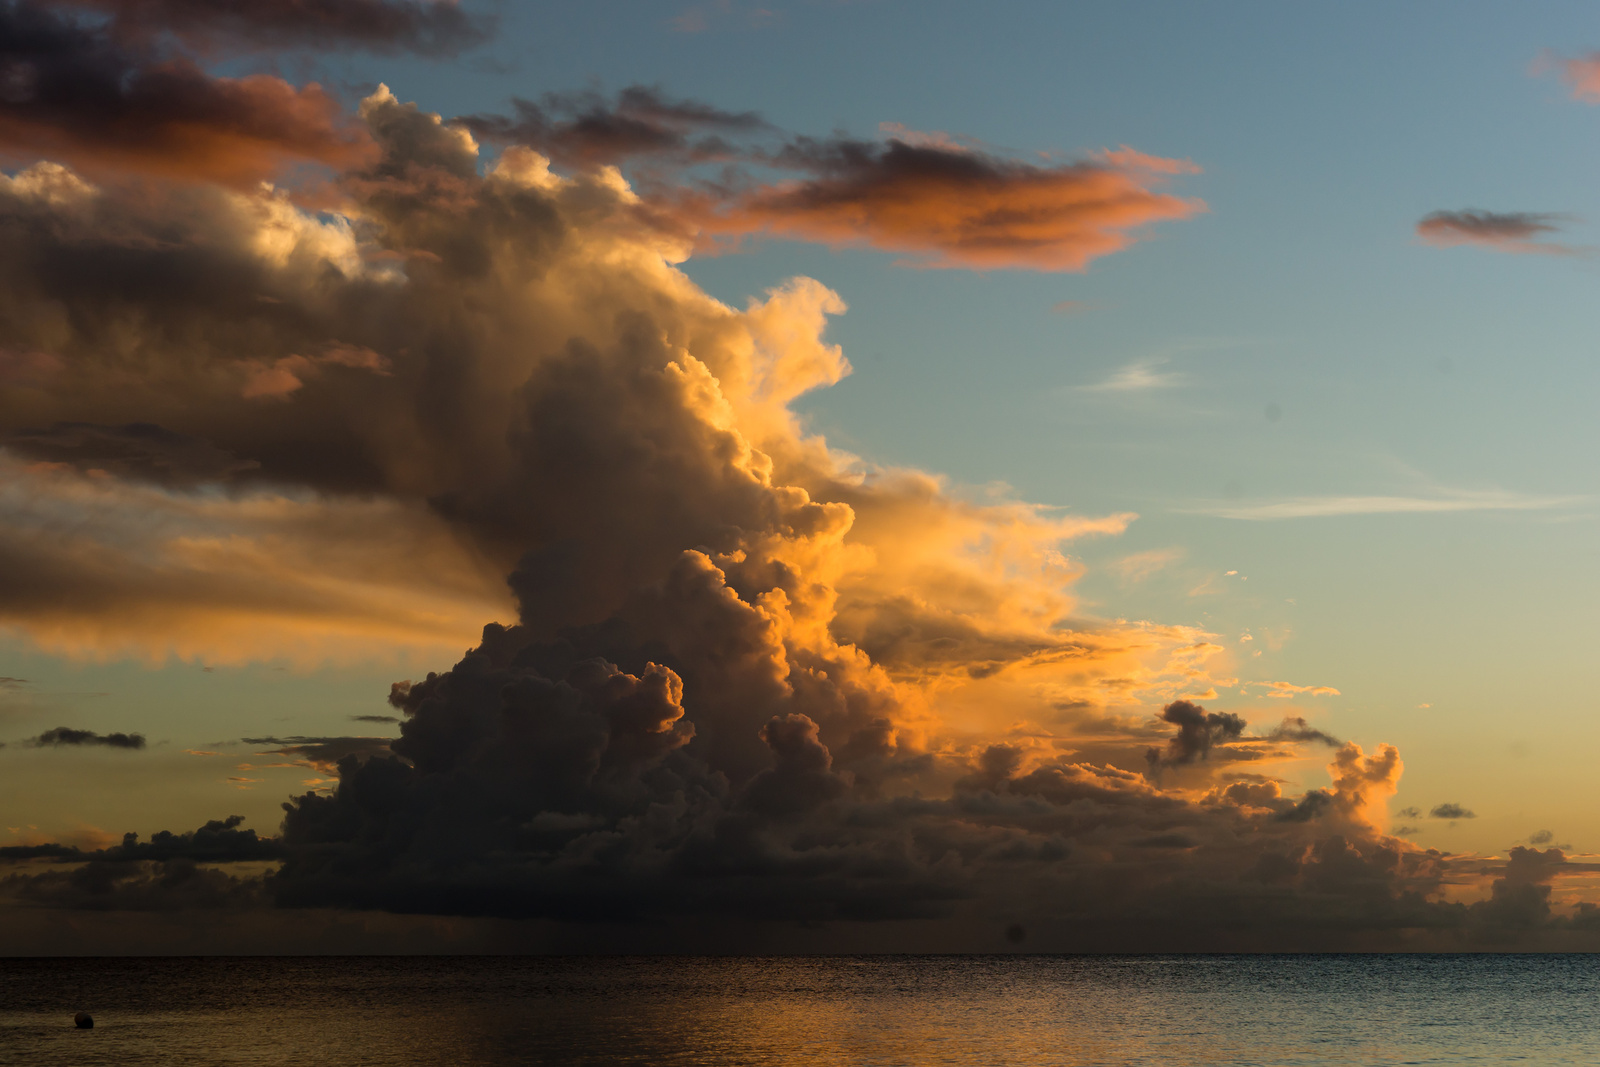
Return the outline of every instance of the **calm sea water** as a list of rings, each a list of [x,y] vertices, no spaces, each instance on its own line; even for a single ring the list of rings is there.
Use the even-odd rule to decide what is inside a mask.
[[[684,1065],[977,1064],[1556,1064],[1600,1062],[1600,956],[1476,956],[902,957],[750,958],[269,958],[0,960],[0,1063],[36,1065],[389,1065],[614,1064]],[[70,1015],[81,1008],[95,1015],[94,1030],[73,1029]]]

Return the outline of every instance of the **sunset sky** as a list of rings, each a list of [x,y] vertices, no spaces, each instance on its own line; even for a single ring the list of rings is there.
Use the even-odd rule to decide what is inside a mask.
[[[0,952],[521,949],[1009,950],[1600,945],[1600,782],[1591,772],[1600,594],[1600,333],[1600,22],[1591,4],[903,3],[880,0],[530,4],[435,0],[0,0]]]

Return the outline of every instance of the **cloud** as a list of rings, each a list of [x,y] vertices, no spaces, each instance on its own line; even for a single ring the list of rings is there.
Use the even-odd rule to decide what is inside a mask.
[[[1142,582],[1184,557],[1184,550],[1176,548],[1153,549],[1123,557],[1112,564],[1111,569],[1120,577],[1129,582]]]
[[[142,38],[174,35],[201,46],[252,50],[292,48],[327,50],[357,47],[382,54],[406,51],[432,56],[448,56],[486,40],[493,27],[492,20],[469,14],[454,0],[252,0],[64,0],[64,4],[109,14],[116,36]]]
[[[1240,739],[1246,724],[1242,717],[1229,713],[1208,713],[1199,705],[1187,700],[1179,700],[1166,705],[1161,711],[1161,720],[1179,726],[1178,733],[1169,740],[1164,750],[1152,748],[1146,757],[1152,768],[1191,763],[1198,759],[1205,759],[1215,744]]]
[[[513,115],[476,114],[455,120],[480,138],[532,147],[559,163],[591,168],[629,165],[655,222],[693,238],[703,254],[735,250],[762,236],[903,253],[906,265],[935,268],[1083,271],[1091,260],[1128,248],[1153,223],[1190,217],[1205,210],[1203,202],[1161,191],[1172,177],[1200,172],[1190,161],[1165,159],[1124,148],[1068,164],[1026,162],[995,154],[969,138],[910,130],[897,123],[881,123],[884,140],[791,136],[776,142],[781,133],[753,112],[737,112],[668,97],[656,88],[635,85],[609,100],[597,93],[549,94],[540,101],[513,100]],[[716,162],[721,169],[675,185],[685,168]]]
[[[771,162],[810,176],[751,188],[720,199],[686,199],[687,215],[708,235],[766,234],[842,247],[866,247],[902,253],[910,266],[941,268],[1083,271],[1093,259],[1128,248],[1144,228],[1156,222],[1188,218],[1205,209],[1203,203],[1157,190],[1171,169],[1116,157],[1070,164],[1031,164],[978,151],[890,138],[886,143],[844,139],[822,140],[801,137],[791,141]]]
[[[1600,53],[1592,53],[1586,56],[1568,58],[1548,51],[1541,54],[1534,62],[1531,73],[1540,75],[1554,69],[1567,85],[1573,99],[1588,103],[1600,103]]]
[[[1178,386],[1185,382],[1181,374],[1159,369],[1166,364],[1166,360],[1147,360],[1134,362],[1120,369],[1102,382],[1078,387],[1083,391],[1106,392],[1134,392]]]
[[[1294,716],[1284,718],[1281,724],[1265,736],[1269,740],[1302,743],[1311,742],[1337,748],[1342,746],[1342,742],[1328,733],[1312,728],[1303,717]]]
[[[20,0],[0,4],[0,156],[29,162],[45,155],[100,174],[130,169],[171,178],[210,180],[245,188],[301,159],[342,167],[360,160],[368,145],[360,130],[345,122],[335,101],[318,86],[295,87],[273,76],[216,77],[183,56],[162,57],[117,43],[105,27],[72,21],[50,9]]]
[[[1499,251],[1523,254],[1566,255],[1580,254],[1588,250],[1565,245],[1541,242],[1539,238],[1559,231],[1558,223],[1568,221],[1568,216],[1543,213],[1499,213],[1477,210],[1437,211],[1423,218],[1416,226],[1416,234],[1425,243],[1438,247],[1452,247],[1465,244],[1476,245]]]
[[[77,747],[94,746],[133,750],[146,748],[146,740],[142,734],[114,732],[107,734],[99,734],[92,731],[63,727],[58,727],[46,731],[27,742],[34,747]]]
[[[390,754],[392,739],[375,737],[311,737],[298,736],[242,738],[242,743],[253,746],[277,746],[256,754],[282,756],[294,760],[296,764],[315,768],[325,773],[331,773],[339,762],[346,758],[366,759]],[[363,719],[392,722],[396,720],[386,717],[368,716]]]
[[[1073,600],[1073,539],[1121,533],[1133,515],[1081,516],[837,452],[793,413],[795,399],[850,372],[826,325],[845,305],[821,283],[795,278],[736,308],[710,297],[677,267],[696,241],[614,169],[559,170],[528,146],[509,146],[486,168],[471,133],[378,90],[359,109],[375,154],[342,172],[317,213],[272,190],[86,183],[65,167],[34,167],[0,183],[0,348],[29,354],[26,388],[0,388],[0,575],[0,619],[41,645],[95,655],[186,655],[214,663],[402,644],[455,665],[393,686],[399,737],[257,736],[244,741],[318,773],[289,804],[280,838],[203,856],[199,836],[156,853],[23,855],[2,888],[15,907],[61,910],[305,908],[543,920],[541,928],[642,928],[683,949],[705,923],[747,923],[776,937],[902,938],[928,945],[988,945],[1016,923],[1036,948],[1392,945],[1419,930],[1462,939],[1495,916],[1449,900],[1443,887],[1511,878],[1389,837],[1383,818],[1403,768],[1393,746],[1336,748],[1327,787],[1288,794],[1275,772],[1331,737],[1295,718],[1264,734],[1179,695],[1237,688],[1225,645],[1199,627],[1083,619]],[[998,182],[1007,188],[1129,182],[1132,156],[1018,171],[979,150],[905,147],[942,156],[896,173],[892,146],[802,172],[855,196],[878,183]],[[262,368],[290,373],[299,386],[244,396]],[[979,169],[939,171],[958,154]]]
[[[1429,814],[1431,818],[1454,820],[1476,818],[1475,813],[1455,803],[1443,803],[1430,810]]]
[[[480,137],[493,142],[515,144],[536,149],[558,163],[581,166],[614,163],[645,157],[654,162],[700,162],[742,158],[748,151],[727,138],[769,133],[774,129],[753,111],[731,112],[696,101],[670,98],[658,87],[635,85],[622,89],[612,101],[595,92],[546,94],[539,102],[518,98],[513,100],[514,117],[491,115],[464,116],[456,121]]]
[[[1541,496],[1496,490],[1454,491],[1426,497],[1388,496],[1322,496],[1300,497],[1254,504],[1226,505],[1181,509],[1181,513],[1206,515],[1248,521],[1262,521],[1355,515],[1509,510],[1514,511],[1558,509],[1580,502],[1583,498],[1571,496]]]
[[[243,817],[230,816],[185,833],[158,832],[147,842],[140,842],[136,833],[125,834],[120,844],[92,851],[56,844],[0,848],[0,862],[46,860],[50,867],[20,870],[0,878],[0,895],[25,906],[75,910],[133,912],[209,910],[246,907],[261,902],[261,873],[240,875],[212,865],[276,860],[280,852],[276,840],[258,838],[253,830],[239,830]]]
[[[1326,695],[1340,695],[1340,691],[1335,688],[1326,686],[1303,686],[1281,681],[1266,683],[1251,683],[1260,686],[1266,686],[1269,690],[1266,696],[1282,699],[1289,699],[1299,695],[1321,696]]]
[[[104,426],[91,423],[59,423],[44,429],[25,428],[10,435],[3,443],[7,451],[27,459],[54,465],[69,466],[85,473],[97,471],[115,474],[119,478],[170,485],[192,486],[200,483],[224,481],[257,465],[251,461],[241,461],[203,440],[187,437],[148,423],[132,423],[120,426]]]
[[[682,33],[702,33],[717,25],[733,25],[743,28],[760,28],[775,23],[780,17],[774,9],[761,6],[749,6],[733,0],[707,0],[707,2],[691,5],[669,20],[668,24],[674,31]]]

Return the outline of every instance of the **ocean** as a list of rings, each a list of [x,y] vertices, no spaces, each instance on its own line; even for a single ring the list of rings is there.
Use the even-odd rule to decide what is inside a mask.
[[[270,1065],[454,1067],[513,1064],[678,1065],[1058,1065],[1589,1064],[1600,1062],[1600,957],[1582,955],[1016,956],[703,958],[395,957],[106,958],[0,959],[0,1065]],[[71,1016],[82,1009],[95,1017],[94,1029],[75,1029]]]

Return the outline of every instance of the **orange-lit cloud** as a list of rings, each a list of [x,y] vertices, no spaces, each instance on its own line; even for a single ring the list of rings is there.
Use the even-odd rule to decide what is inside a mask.
[[[0,7],[0,65],[6,84],[0,95],[0,158],[27,164],[43,156],[98,173],[133,171],[165,177],[248,186],[295,162],[310,161],[344,168],[362,159],[369,146],[362,129],[349,125],[335,101],[316,84],[296,88],[280,78],[261,74],[235,78],[213,76],[184,55],[164,56],[125,48],[107,36],[107,30],[70,21],[50,9],[26,3]]]
[[[515,100],[513,116],[471,115],[456,121],[481,138],[534,148],[561,163],[589,167],[637,165],[641,197],[659,223],[698,235],[700,252],[727,251],[758,235],[903,253],[909,266],[1080,272],[1094,259],[1125,249],[1157,222],[1187,218],[1205,210],[1204,202],[1163,191],[1173,177],[1200,173],[1192,161],[1157,157],[1123,146],[1075,163],[1028,162],[997,155],[973,139],[882,122],[883,141],[777,136],[781,133],[752,112],[730,112],[692,101],[673,100],[652,87],[632,86],[609,101],[598,94],[550,94],[541,101]],[[714,180],[683,180],[685,169],[709,162],[723,164]],[[793,173],[793,179],[755,178],[755,169]]]
[[[689,216],[710,235],[767,234],[843,247],[867,247],[905,254],[911,265],[940,268],[1082,271],[1094,259],[1128,248],[1143,229],[1157,222],[1187,218],[1205,209],[1203,202],[1158,191],[1165,175],[1192,171],[1192,164],[1123,152],[1076,164],[1029,164],[937,142],[912,143],[892,138],[885,144],[855,141],[818,142],[800,138],[779,155],[777,162],[812,173],[810,177],[754,187],[722,202],[700,199]]]
[[[363,908],[573,921],[934,922],[953,934],[1026,920],[1047,945],[1216,946],[1243,936],[1194,919],[1227,900],[1249,932],[1275,944],[1342,943],[1412,923],[1459,931],[1494,920],[1442,900],[1452,861],[1385,835],[1384,809],[1403,768],[1393,747],[1346,745],[1298,716],[1264,721],[1235,703],[1237,643],[1196,627],[1084,616],[1074,597],[1080,539],[1119,535],[1134,515],[1076,515],[840,452],[798,418],[793,401],[850,373],[826,326],[845,304],[820,282],[794,278],[735,308],[711,297],[679,268],[695,237],[661,221],[662,205],[607,166],[557,167],[529,146],[509,146],[485,169],[474,136],[381,90],[360,108],[378,155],[339,178],[337,204],[315,215],[270,189],[168,188],[149,196],[43,164],[0,181],[0,348],[34,358],[0,388],[0,555],[7,575],[0,620],[47,648],[90,656],[321,659],[404,646],[438,663],[390,689],[399,737],[249,737],[284,763],[317,768],[316,788],[291,800],[282,837],[264,842],[226,822],[97,856],[44,843],[0,860],[40,865],[0,879],[0,894],[43,908],[256,906]],[[1136,225],[1092,198],[1150,195],[1164,168],[1124,150],[1081,165],[1015,165],[967,147],[864,146],[859,167],[822,160],[800,180],[865,205],[899,187],[933,226],[888,220],[870,238],[970,264],[1083,264]],[[962,243],[963,215],[938,220],[963,181],[992,186],[990,205],[1043,203],[1037,236],[1005,212],[971,226],[996,238],[988,252]],[[160,896],[166,864],[213,864],[191,896]],[[110,859],[127,870],[89,902],[71,872]],[[1307,753],[1339,745],[1322,789]],[[272,880],[222,866],[281,861]],[[759,186],[730,193],[735,206],[777,193]],[[1130,580],[1168,562],[1132,557]]]
[[[1563,57],[1553,52],[1544,52],[1532,64],[1531,73],[1541,75],[1554,70],[1568,87],[1572,98],[1587,103],[1600,103],[1600,53],[1593,53],[1579,57]]]
[[[1322,696],[1331,695],[1340,695],[1339,689],[1327,686],[1304,686],[1282,681],[1251,683],[1269,689],[1267,695],[1271,697],[1288,699],[1300,695]]]

